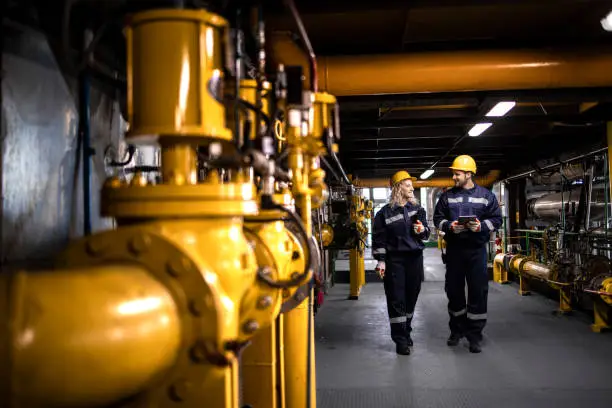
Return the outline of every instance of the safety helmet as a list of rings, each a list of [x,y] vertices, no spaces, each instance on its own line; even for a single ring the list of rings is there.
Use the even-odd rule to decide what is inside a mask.
[[[397,172],[391,177],[390,182],[391,187],[404,180],[408,179],[412,180],[413,179],[407,171],[402,170]]]
[[[461,155],[456,157],[449,169],[470,172],[475,174],[477,169],[475,160],[471,156],[467,155]]]

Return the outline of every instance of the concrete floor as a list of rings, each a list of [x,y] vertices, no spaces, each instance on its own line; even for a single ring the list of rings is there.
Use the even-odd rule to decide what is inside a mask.
[[[411,356],[398,356],[390,339],[382,283],[366,284],[358,301],[346,300],[349,290],[348,285],[337,285],[332,288],[315,320],[318,395],[316,407],[376,407],[459,407],[480,408],[528,407],[547,408],[567,407],[612,408],[612,334],[594,334],[589,329],[590,315],[581,313],[561,318],[552,314],[557,306],[555,302],[538,295],[524,297],[518,296],[516,285],[501,285],[491,282],[489,294],[489,317],[482,354],[469,354],[466,342],[455,348],[448,348],[445,343],[448,334],[446,297],[443,289],[444,269],[437,249],[427,249],[425,258],[426,278],[417,306],[413,327],[414,348]]]

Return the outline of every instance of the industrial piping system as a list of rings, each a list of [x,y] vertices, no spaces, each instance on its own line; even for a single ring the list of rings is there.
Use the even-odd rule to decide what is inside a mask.
[[[432,178],[434,179],[420,180],[414,180],[412,185],[416,188],[429,187],[436,187],[440,188],[449,187],[453,187],[455,184],[452,178]],[[368,187],[374,188],[375,187],[389,187],[389,178],[369,178],[367,179],[357,179],[353,182],[356,186],[365,188]],[[487,173],[488,174],[475,176],[475,182],[479,185],[486,187],[492,186],[498,179],[501,173],[499,170],[492,170]]]
[[[304,90],[301,67],[279,66],[275,87],[258,76],[256,92],[247,92],[252,84],[237,76],[238,91],[231,102],[256,113],[243,145],[237,143],[238,133],[227,128],[227,99],[223,91],[228,53],[229,23],[222,17],[204,9],[148,9],[130,16],[126,24],[129,134],[126,141],[138,145],[158,145],[161,149],[161,182],[152,183],[138,171],[130,181],[115,176],[106,180],[102,192],[102,214],[116,219],[119,228],[94,234],[72,242],[58,258],[55,269],[47,271],[21,271],[0,276],[3,300],[0,313],[6,323],[0,350],[6,372],[0,384],[2,407],[144,407],[197,406],[233,408],[252,403],[267,407],[316,407],[312,297],[312,283],[321,260],[312,236],[312,210],[321,206],[329,196],[319,161],[332,137],[337,106],[334,95]],[[275,129],[281,152],[263,152],[251,146],[267,146],[261,139],[269,136]],[[267,353],[245,353],[242,365],[238,355],[248,350],[251,341]],[[238,115],[237,128],[248,129],[249,115]],[[288,158],[287,170],[280,167],[275,155]],[[285,112],[284,119],[273,122],[277,110]],[[256,393],[240,395],[241,384]],[[281,178],[289,189],[280,187]],[[207,166],[201,178],[203,161]]]
[[[569,50],[496,50],[414,53],[384,55],[335,56],[319,59],[318,87],[339,96],[345,96],[442,92],[479,91],[587,87],[612,87],[612,80],[608,73],[612,71],[612,54],[610,48],[592,47]],[[290,36],[283,32],[276,32],[272,37],[272,47],[276,61],[297,61],[300,55]]]

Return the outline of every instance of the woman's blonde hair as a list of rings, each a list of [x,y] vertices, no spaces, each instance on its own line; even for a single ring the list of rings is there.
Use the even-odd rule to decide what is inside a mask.
[[[400,187],[402,182],[398,182],[400,183],[396,183],[391,189],[391,192],[389,200],[389,204],[393,207],[398,206],[402,206],[402,202],[406,201],[402,195]],[[418,200],[414,197],[413,198],[406,200],[409,202],[414,205],[418,204]]]

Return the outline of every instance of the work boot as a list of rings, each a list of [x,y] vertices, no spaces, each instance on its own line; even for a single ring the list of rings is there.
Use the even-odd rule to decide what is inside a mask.
[[[452,347],[453,346],[457,346],[462,337],[460,334],[455,333],[451,333],[447,341],[447,345]]]
[[[396,353],[400,355],[410,355],[410,349],[408,345],[406,344],[397,344],[396,347]]]
[[[469,351],[472,353],[480,353],[482,350],[481,346],[479,342],[473,341],[475,342],[470,342],[469,347]]]

